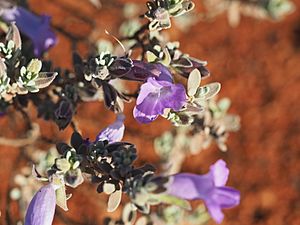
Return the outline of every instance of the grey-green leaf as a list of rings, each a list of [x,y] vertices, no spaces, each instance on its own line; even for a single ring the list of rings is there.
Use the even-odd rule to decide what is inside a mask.
[[[188,95],[190,96],[194,96],[196,93],[201,82],[201,74],[199,70],[195,69],[189,74],[187,86],[188,91]]]
[[[56,77],[59,74],[55,72],[51,73],[47,72],[41,72],[38,77],[35,81],[35,84],[37,88],[44,88],[50,85]]]
[[[217,82],[214,82],[198,88],[196,93],[195,96],[196,98],[201,99],[208,99],[212,98],[216,95],[217,95],[221,88],[221,84]]]
[[[61,185],[56,191],[56,204],[60,207],[65,211],[68,211],[67,202],[67,201],[70,197],[71,196],[67,196],[66,193],[65,185]]]
[[[156,195],[155,198],[156,198],[162,203],[173,205],[175,205],[182,208],[187,210],[191,210],[191,206],[189,202],[183,199],[178,198],[174,196],[166,194],[159,194],[161,195]],[[153,197],[155,196],[150,196]]]
[[[125,223],[126,224],[130,224],[134,223],[134,222],[136,219],[137,215],[136,208],[133,204],[129,203],[127,203],[123,209],[122,218],[122,219]]]
[[[12,40],[14,42],[15,46],[15,48],[20,49],[22,48],[22,43],[19,31],[16,25],[15,26],[15,22],[12,22],[9,28],[8,34],[7,32],[6,40]]]
[[[7,70],[6,66],[4,62],[4,60],[1,56],[0,58],[0,77],[4,76],[5,74],[6,76],[7,71],[5,70]]]
[[[107,210],[108,212],[112,212],[116,210],[118,207],[121,201],[122,195],[122,191],[120,190],[118,190],[116,191],[110,195],[108,202]]]
[[[229,98],[222,98],[220,101],[219,99],[218,106],[222,112],[227,112],[227,111],[229,108],[231,104],[231,102]]]

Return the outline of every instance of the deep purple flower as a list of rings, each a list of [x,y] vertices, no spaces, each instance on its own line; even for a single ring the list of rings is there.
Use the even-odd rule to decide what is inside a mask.
[[[123,137],[125,129],[124,123],[123,123],[125,118],[124,114],[118,114],[117,117],[116,121],[112,124],[105,128],[97,135],[96,140],[97,141],[102,140],[106,140],[110,143],[117,142],[121,141]]]
[[[146,83],[141,86],[140,90],[133,113],[135,118],[141,123],[148,123],[156,119],[158,116],[163,114],[165,109],[171,108],[176,111],[180,110],[185,103],[186,99],[185,88],[180,84],[174,84],[168,81],[162,80],[158,80],[152,77],[148,78]]]
[[[137,60],[133,60],[133,66],[129,72],[122,77],[122,79],[126,79],[130,80],[139,81],[145,82],[149,77],[154,77],[158,80],[163,80],[167,81],[172,82],[172,76],[170,72],[167,67],[159,63],[149,63]]]
[[[55,211],[56,203],[56,198],[55,189],[53,185],[52,184],[48,184],[40,189],[35,195],[31,201],[27,210],[25,218],[25,225],[51,225],[53,220]]]
[[[23,33],[32,40],[34,47],[34,54],[39,57],[44,52],[48,50],[48,49],[56,44],[57,40],[56,36],[50,27],[50,17],[45,15],[39,16],[34,14],[22,7],[12,7],[14,8],[4,10],[1,16],[6,22],[11,22],[15,21],[17,26],[20,30]]]
[[[219,160],[210,167],[210,171],[204,175],[198,175],[186,173],[182,173],[178,174],[172,176],[174,180],[170,185],[168,190],[169,194],[183,199],[190,200],[200,199],[204,201],[212,218],[218,223],[221,223],[224,217],[224,216],[221,210],[223,208],[228,208],[233,207],[238,205],[240,201],[240,192],[230,187],[225,186],[229,174],[229,170],[226,166],[226,164],[223,160]]]

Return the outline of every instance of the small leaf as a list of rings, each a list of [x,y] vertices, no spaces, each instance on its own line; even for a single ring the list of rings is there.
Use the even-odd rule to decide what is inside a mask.
[[[146,52],[147,61],[150,63],[156,62],[157,58],[158,58],[153,52],[149,51]]]
[[[152,195],[151,198],[155,198],[161,202],[162,203],[173,205],[175,205],[182,208],[187,210],[191,210],[191,206],[189,202],[183,199],[178,198],[174,196],[166,194],[161,194],[159,195]]]
[[[171,62],[171,57],[169,52],[167,48],[165,48],[163,49],[164,55],[164,57],[161,63],[166,66],[169,66]]]
[[[20,87],[18,83],[18,85],[16,89],[18,94],[20,95],[24,95],[28,93],[28,90],[25,88],[24,87]]]
[[[38,88],[44,88],[50,85],[54,79],[55,79],[58,74],[59,73],[53,72],[55,73],[40,72],[38,77],[35,81],[35,86]]]
[[[42,62],[38,59],[32,59],[28,65],[27,67],[27,71],[32,72],[34,74],[35,74],[39,73],[42,67]]]
[[[125,223],[126,224],[132,224],[136,219],[137,214],[136,209],[133,204],[129,203],[127,203],[123,209],[122,215],[122,219]]]
[[[171,27],[171,22],[169,13],[166,9],[159,7],[155,12],[155,18],[149,25],[149,30],[151,31],[158,30],[167,29]]]
[[[83,143],[83,139],[80,133],[79,133],[75,131],[75,133],[74,131],[71,137],[71,146],[76,149],[80,149],[79,148]]]
[[[12,22],[10,26],[6,38],[7,41],[12,40],[14,42],[15,46],[17,49],[21,49],[22,47],[22,43],[19,31],[16,25],[15,26],[15,22]]]
[[[108,201],[107,211],[110,212],[112,212],[116,210],[121,202],[122,195],[122,191],[121,190],[117,190],[117,191],[111,194]]]
[[[192,68],[193,66],[193,64],[189,58],[190,57],[184,56],[186,55],[181,55],[179,59],[175,61],[172,61],[172,65],[173,67],[186,68]]]
[[[198,89],[195,95],[196,98],[200,100],[203,99],[207,99],[205,100],[212,98],[216,95],[217,95],[221,88],[221,84],[217,82],[216,82],[205,85],[199,88]]]
[[[55,164],[58,169],[65,173],[66,172],[71,168],[71,165],[67,159],[62,158],[60,159],[56,159]]]
[[[59,154],[63,155],[64,154],[71,149],[71,147],[65,143],[60,142],[62,143],[57,143],[56,146],[56,148]]]
[[[195,6],[195,4],[190,0],[185,0],[184,2],[183,0],[181,4],[177,4],[180,6],[174,7],[171,9],[170,8],[170,13],[173,17],[177,17],[182,15],[192,10]]]
[[[103,192],[109,195],[113,193],[116,189],[115,185],[111,183],[105,183],[103,186]]]
[[[65,185],[61,185],[56,191],[56,204],[60,207],[65,211],[68,211],[67,202],[67,201],[70,197],[71,196],[67,196],[66,193]]]
[[[116,108],[117,112],[123,112],[124,110],[124,104],[123,100],[119,97],[117,95],[116,102]]]
[[[106,82],[102,82],[103,91],[104,95],[104,101],[107,108],[114,110],[115,107],[114,106],[117,96],[117,92],[114,87],[110,84]]]
[[[190,75],[189,76],[187,85],[188,93],[189,96],[194,96],[196,93],[198,88],[199,88],[201,81],[201,74],[199,70],[195,69],[190,73]]]
[[[187,104],[185,112],[188,114],[193,115],[195,115],[200,113],[204,111],[204,107],[200,105],[196,104],[195,105]]]
[[[7,74],[7,68],[4,62],[4,58],[3,60],[0,56],[0,77],[1,77]]]
[[[229,98],[222,98],[220,101],[219,99],[218,106],[222,112],[227,112],[227,111],[229,108],[231,104],[231,102]]]

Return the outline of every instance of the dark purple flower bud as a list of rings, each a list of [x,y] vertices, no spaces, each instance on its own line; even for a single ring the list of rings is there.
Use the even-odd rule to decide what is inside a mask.
[[[136,102],[136,105],[133,112],[135,119],[141,123],[148,123],[156,119],[160,115],[164,114],[164,110],[169,108],[178,111],[183,107],[186,102],[186,98],[185,89],[182,84],[174,84],[170,82],[163,80],[157,80],[152,77],[148,78],[146,83],[141,86],[140,92]]]
[[[133,60],[133,66],[131,70],[126,75],[121,78],[125,79],[137,81],[142,81],[142,82],[146,81],[149,77],[154,77],[158,79],[156,80],[165,80],[171,82],[173,81],[172,76],[168,68],[163,65],[159,63],[149,63],[137,60]]]
[[[50,27],[50,17],[45,15],[39,16],[32,13],[24,8],[20,7],[15,7],[11,9],[5,9],[1,15],[2,18],[7,22],[14,22],[15,20],[17,26],[23,34],[30,38],[33,43],[34,47],[34,54],[39,57],[46,51],[57,43],[57,39],[56,36]]]
[[[121,77],[123,76],[130,71],[133,65],[132,64],[132,60],[128,58],[120,57],[121,58],[116,58],[109,67],[109,73],[115,77]]]
[[[173,61],[171,65],[179,74],[186,78],[188,78],[190,73],[195,69],[197,69],[200,71],[202,79],[210,75],[210,73],[206,67],[207,63],[208,62],[198,60],[191,57],[182,56],[177,60]]]
[[[52,223],[54,216],[56,204],[56,198],[55,189],[53,185],[52,184],[48,184],[40,189],[34,196],[30,203],[26,213],[25,220],[25,225],[52,225]]]
[[[229,174],[229,170],[226,166],[226,164],[223,160],[219,160],[210,167],[210,172],[204,175],[200,175],[185,173],[180,173],[172,176],[174,181],[169,185],[168,193],[177,197],[188,200],[193,200],[200,199],[204,201],[212,218],[218,223],[221,223],[224,217],[224,216],[221,210],[223,208],[230,208],[238,205],[240,201],[240,192],[230,187],[225,186]]]
[[[65,129],[71,121],[74,113],[73,107],[71,103],[68,101],[64,100],[59,103],[59,107],[56,109],[55,114],[55,121],[56,123],[59,127],[59,129]]]
[[[123,123],[125,118],[124,114],[118,114],[117,117],[116,121],[112,124],[105,128],[97,135],[96,140],[97,141],[102,140],[106,140],[110,143],[117,142],[121,141],[123,137],[125,129],[124,123]]]

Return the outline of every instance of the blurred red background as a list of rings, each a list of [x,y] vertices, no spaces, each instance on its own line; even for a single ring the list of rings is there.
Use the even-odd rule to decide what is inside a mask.
[[[226,15],[222,15],[210,22],[199,22],[185,33],[175,28],[170,32],[171,40],[179,40],[183,52],[207,61],[211,76],[208,81],[219,81],[222,85],[220,96],[229,97],[232,101],[231,112],[241,116],[241,128],[239,132],[230,135],[228,143],[229,149],[226,153],[220,152],[215,145],[196,156],[187,158],[182,170],[197,173],[205,173],[211,164],[221,157],[226,161],[231,171],[229,183],[241,191],[242,197],[240,206],[227,211],[223,225],[239,225],[262,224],[271,225],[300,224],[300,120],[299,116],[300,104],[300,10],[277,23],[242,17],[239,27],[233,28],[229,26]],[[105,35],[103,31],[107,29],[113,34],[118,32],[118,28],[122,21],[121,7],[128,2],[145,3],[141,0],[124,0],[120,1],[102,0],[103,6],[98,10],[83,0],[30,0],[29,4],[35,13],[46,13],[52,16],[52,21],[59,39],[59,44],[50,51],[49,56],[56,66],[71,68],[71,57],[72,43],[67,34],[79,38],[76,48],[83,55],[87,54],[88,43],[80,40],[88,36],[92,38]],[[54,224],[102,224],[102,220],[106,213],[106,197],[98,194],[92,185],[85,184],[73,191],[73,196],[69,202],[69,212],[65,213],[58,208]],[[133,103],[126,106],[126,128],[125,139],[136,144],[139,151],[140,161],[149,161],[155,164],[158,160],[153,149],[153,139],[171,127],[167,121],[160,119],[149,125],[139,125],[131,115]],[[21,154],[21,150],[8,147],[0,146],[0,207],[1,213],[0,224],[7,225],[7,194]],[[103,103],[84,103],[80,108],[76,117],[84,136],[93,137],[102,128],[114,120],[114,115],[103,107]],[[38,120],[42,127],[42,133],[47,137],[67,138],[72,131],[68,129],[57,136],[58,130],[55,125]],[[9,128],[9,118],[0,118],[1,135],[13,135],[14,131]],[[15,123],[21,123],[21,118],[17,117]],[[12,213],[17,205],[11,204]],[[294,2],[300,9],[300,2]]]

